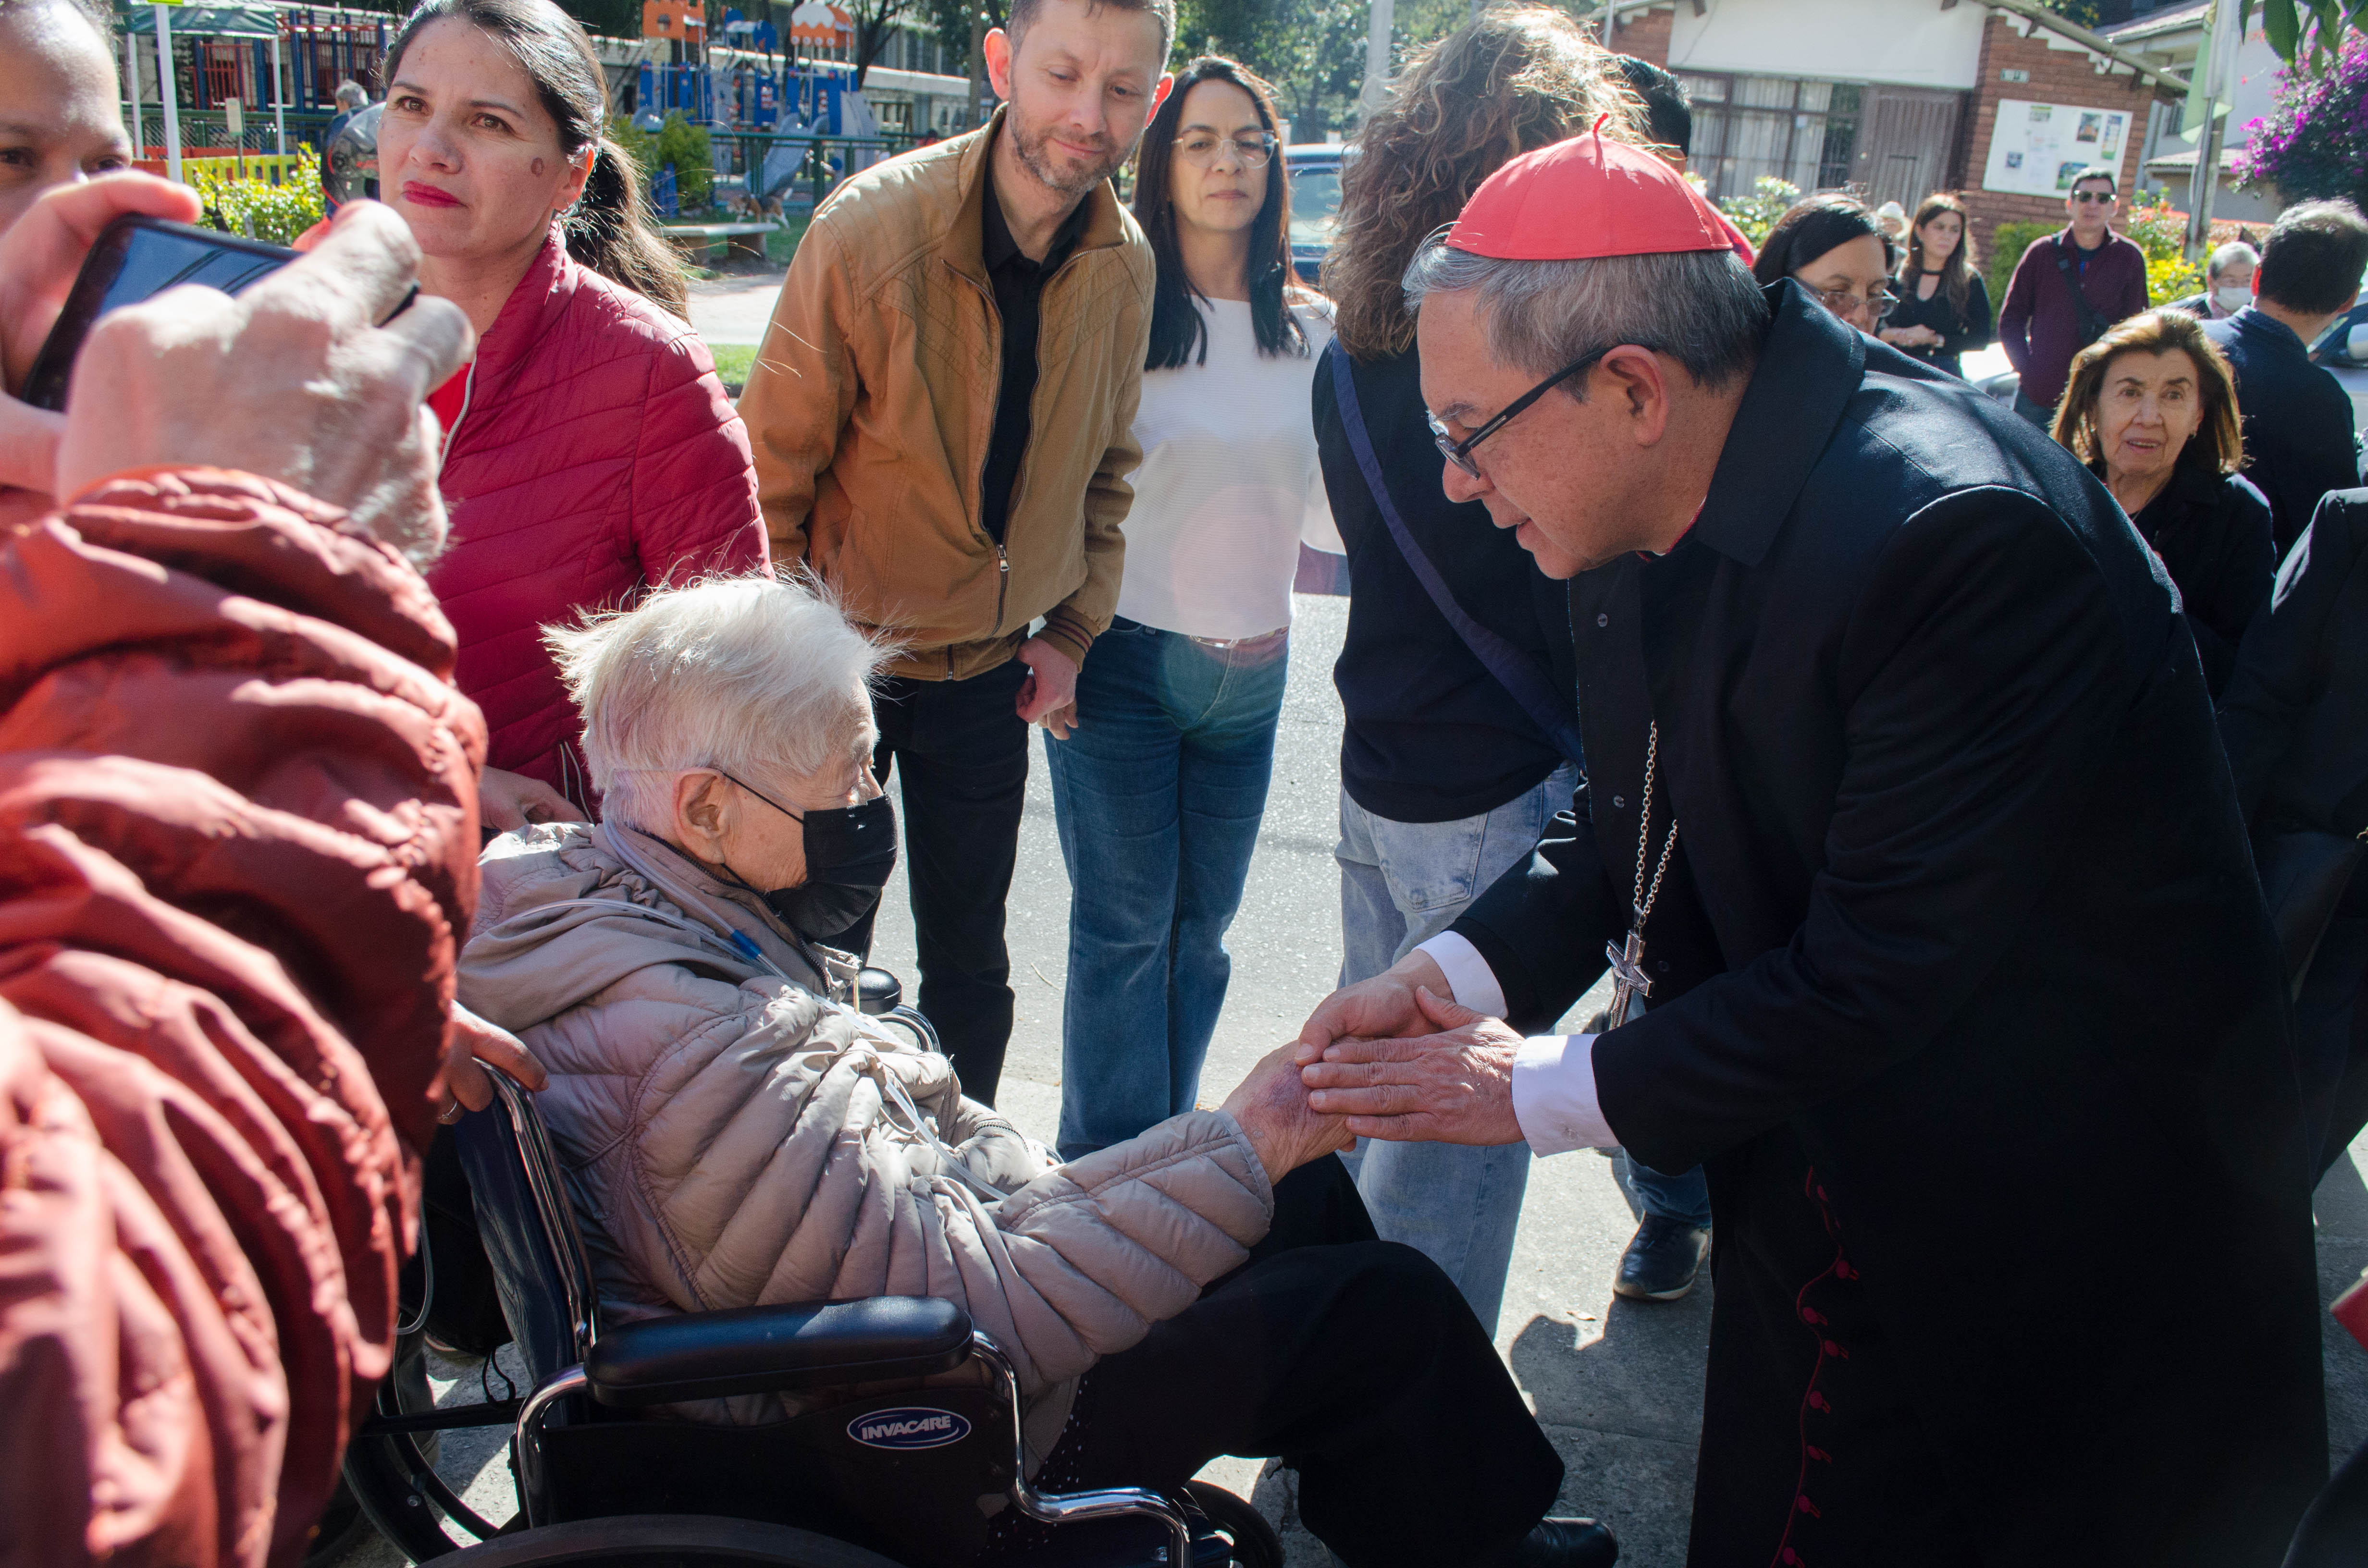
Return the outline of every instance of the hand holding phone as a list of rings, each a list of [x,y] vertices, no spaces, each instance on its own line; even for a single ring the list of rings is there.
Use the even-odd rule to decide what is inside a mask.
[[[190,188],[142,174],[124,174],[49,191],[0,237],[0,384],[12,393],[22,387],[36,354],[47,337],[94,241],[110,221],[129,212],[177,221],[198,216],[199,199]],[[0,524],[43,510],[53,484],[55,449],[64,428],[62,418],[7,397],[0,397]]]
[[[318,247],[255,282],[235,299],[204,289],[175,289],[97,318],[74,361],[73,405],[57,460],[57,493],[66,496],[109,474],[159,463],[209,464],[279,481],[351,514],[357,523],[420,561],[439,546],[445,521],[434,481],[438,432],[423,399],[470,357],[474,335],[458,306],[415,293],[419,250],[403,221],[381,204],[349,203]]]

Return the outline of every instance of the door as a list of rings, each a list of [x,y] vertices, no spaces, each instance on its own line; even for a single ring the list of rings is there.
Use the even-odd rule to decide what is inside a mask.
[[[1965,97],[1963,93],[1879,85],[1868,87],[1852,176],[1866,187],[1871,206],[1896,199],[1911,215],[1925,196],[1943,187]]]

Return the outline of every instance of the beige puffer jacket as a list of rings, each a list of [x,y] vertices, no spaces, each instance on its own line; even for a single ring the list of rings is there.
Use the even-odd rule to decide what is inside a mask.
[[[1011,1357],[1031,1406],[1031,1437],[1048,1404],[1064,1413],[1068,1381],[1190,1304],[1206,1283],[1239,1265],[1269,1225],[1273,1199],[1264,1169],[1238,1124],[1224,1112],[1190,1112],[1069,1165],[1058,1165],[987,1108],[963,1098],[949,1062],[819,993],[849,995],[852,960],[791,942],[748,891],[718,881],[664,843],[620,826],[563,824],[498,838],[484,854],[478,921],[461,961],[460,994],[468,1007],[519,1034],[552,1076],[540,1100],[592,1253],[606,1320],[831,1298],[922,1293],[958,1301]],[[900,1086],[928,1131],[916,1131],[893,1085]],[[958,1155],[977,1188],[948,1173]]]

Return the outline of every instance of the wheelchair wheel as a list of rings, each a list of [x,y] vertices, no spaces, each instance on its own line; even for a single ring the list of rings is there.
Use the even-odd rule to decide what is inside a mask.
[[[553,1525],[507,1533],[447,1557],[448,1568],[552,1568],[555,1565],[600,1565],[604,1568],[900,1568],[892,1559],[792,1527],[704,1516],[651,1516],[613,1517]]]
[[[1230,1542],[1235,1568],[1283,1568],[1284,1555],[1281,1541],[1271,1525],[1247,1501],[1224,1488],[1209,1483],[1193,1481],[1185,1483],[1191,1502]]]

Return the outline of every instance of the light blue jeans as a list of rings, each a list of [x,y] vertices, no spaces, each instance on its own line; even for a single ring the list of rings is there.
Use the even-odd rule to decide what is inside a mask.
[[[1347,985],[1380,973],[1422,942],[1444,930],[1484,890],[1531,851],[1554,814],[1570,807],[1577,771],[1567,763],[1533,789],[1486,814],[1438,823],[1405,824],[1369,813],[1343,791],[1340,803],[1341,836],[1335,855],[1341,868],[1344,956],[1339,983]],[[1381,1238],[1415,1246],[1452,1278],[1486,1328],[1495,1333],[1531,1156],[1525,1143],[1489,1147],[1364,1140],[1349,1162]]]
[[[1118,618],[1092,647],[1076,687],[1079,723],[1069,739],[1046,742],[1059,841],[1072,886],[1058,1151],[1066,1161],[1125,1140],[1195,1105],[1201,1071],[1229,983],[1231,958],[1223,939],[1240,904],[1267,798],[1288,659],[1283,647],[1251,653],[1211,648],[1189,637]]]

